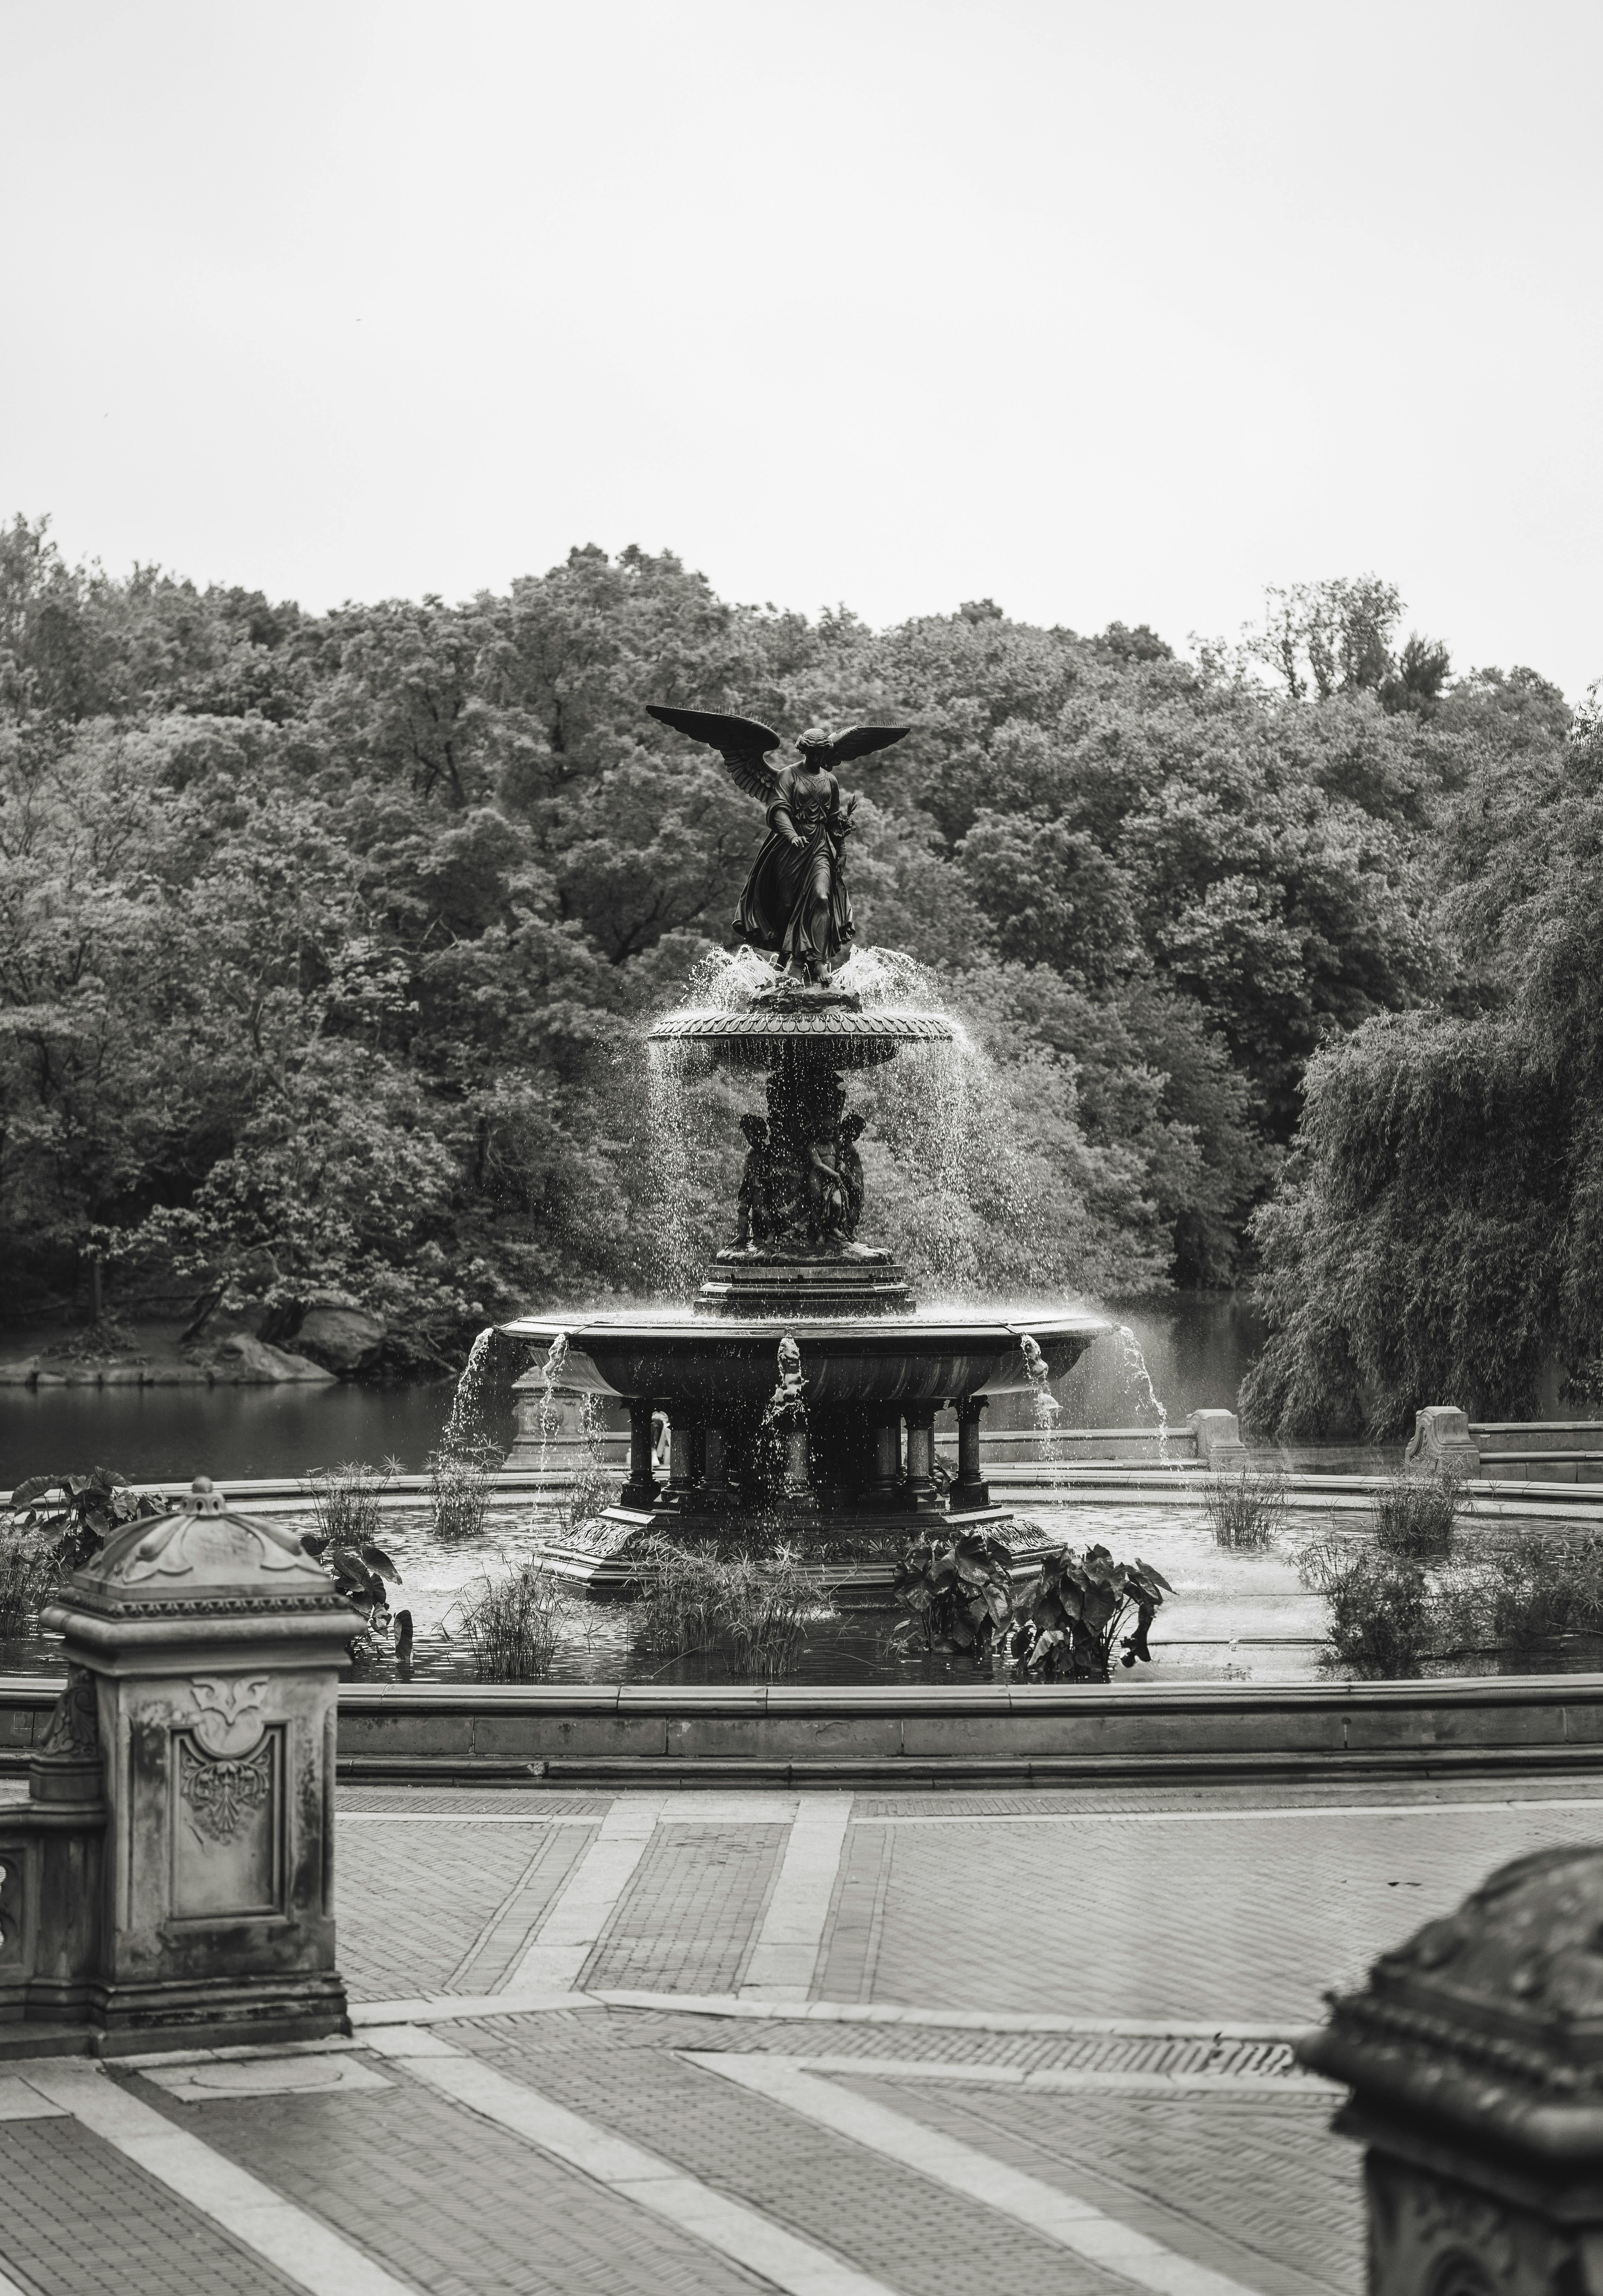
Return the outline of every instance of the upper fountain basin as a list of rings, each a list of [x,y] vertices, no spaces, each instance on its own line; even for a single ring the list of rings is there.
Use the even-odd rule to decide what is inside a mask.
[[[562,1334],[569,1342],[561,1383],[604,1394],[707,1405],[766,1401],[773,1388],[776,1349],[788,1331],[799,1343],[810,1402],[876,1405],[955,1401],[975,1396],[1027,1393],[1031,1387],[1020,1344],[1026,1334],[1035,1339],[1053,1377],[1067,1372],[1094,1339],[1111,1332],[1113,1325],[1089,1311],[1073,1310],[1031,1317],[996,1313],[927,1310],[920,1313],[844,1318],[712,1316],[683,1309],[519,1317],[499,1327],[509,1336],[550,1343]]]
[[[702,1044],[721,1062],[734,1066],[767,1067],[788,1047],[821,1053],[835,1069],[872,1065],[890,1059],[906,1043],[950,1042],[955,1034],[950,1021],[936,1014],[889,1007],[864,1010],[860,996],[836,987],[783,985],[756,991],[743,1008],[697,1008],[668,1014],[649,1031],[649,1041]]]

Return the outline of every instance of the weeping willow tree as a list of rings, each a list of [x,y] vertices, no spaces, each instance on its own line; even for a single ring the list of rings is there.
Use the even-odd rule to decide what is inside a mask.
[[[1580,714],[1566,755],[1537,774],[1502,773],[1467,791],[1450,846],[1462,877],[1444,902],[1443,922],[1457,955],[1456,1010],[1377,1018],[1309,1064],[1302,1126],[1280,1188],[1255,1221],[1270,1339],[1242,1393],[1248,1423],[1280,1436],[1333,1434],[1364,1423],[1376,1437],[1403,1432],[1419,1405],[1451,1401],[1479,1417],[1533,1415],[1543,1367],[1557,1361],[1566,1398],[1581,1407],[1603,1398],[1603,726],[1596,709]]]

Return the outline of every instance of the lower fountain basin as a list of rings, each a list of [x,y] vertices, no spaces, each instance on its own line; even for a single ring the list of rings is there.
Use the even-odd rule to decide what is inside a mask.
[[[520,1316],[499,1327],[505,1335],[548,1345],[560,1334],[568,1340],[562,1385],[611,1396],[699,1405],[765,1402],[773,1390],[778,1345],[788,1332],[798,1342],[810,1403],[858,1405],[956,1402],[977,1396],[1028,1393],[1031,1387],[1019,1342],[1026,1334],[1035,1340],[1053,1378],[1067,1372],[1092,1341],[1114,1330],[1107,1320],[1084,1310],[1029,1317],[928,1312],[847,1318],[712,1316],[685,1312],[623,1311],[569,1316]]]

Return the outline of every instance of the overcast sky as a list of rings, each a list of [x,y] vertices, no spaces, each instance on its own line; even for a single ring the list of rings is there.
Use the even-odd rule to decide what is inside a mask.
[[[1603,671],[1602,11],[1595,0],[1301,4],[1296,0],[2,0],[0,512],[51,513],[61,546],[122,571],[135,559],[324,607],[346,599],[501,587],[585,542],[675,549],[728,596],[808,609],[843,601],[877,624],[989,594],[1015,615],[1093,630],[1113,619],[1214,636],[1260,613],[1264,585],[1376,570],[1403,589],[1411,624],[1448,641],[1456,664],[1530,662],[1577,694]]]

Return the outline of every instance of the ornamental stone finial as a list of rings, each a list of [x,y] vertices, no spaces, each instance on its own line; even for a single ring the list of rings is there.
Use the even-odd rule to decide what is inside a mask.
[[[1428,1923],[1407,1942],[1376,1960],[1365,1989],[1333,2000],[1329,2023],[1298,2046],[1302,2062],[1352,2089],[1334,2126],[1365,2143],[1373,2296],[1459,2296],[1507,2287],[1512,2296],[1592,2288],[1603,2235],[1603,1847],[1562,1847],[1534,1853],[1497,1871],[1452,1915]]]

